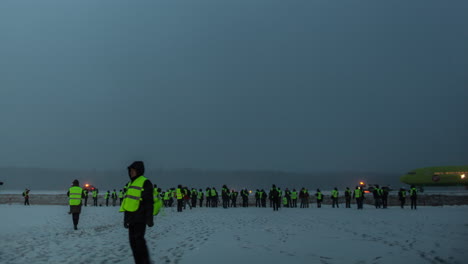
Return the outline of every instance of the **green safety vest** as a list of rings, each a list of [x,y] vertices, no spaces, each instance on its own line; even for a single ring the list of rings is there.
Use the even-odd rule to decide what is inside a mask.
[[[104,197],[106,199],[110,198],[109,197],[109,194],[111,193],[107,192]]]
[[[333,190],[332,189],[331,195],[332,193],[332,197],[337,198],[339,193],[337,192],[339,191]]]
[[[123,191],[120,191],[119,193],[119,197],[121,200],[124,196],[124,195]]]
[[[199,192],[198,195],[198,199],[203,199],[203,192]]]
[[[211,196],[216,196],[216,190],[212,189],[211,192]]]
[[[377,194],[380,196],[381,196],[383,192],[382,189],[378,188],[375,190],[377,190]]]
[[[95,190],[93,190],[93,198],[96,198],[97,196],[97,191]]]
[[[153,215],[158,215],[163,205],[162,201],[159,196],[159,193],[156,187],[155,189],[154,187],[153,192],[153,201],[154,199],[153,208]]]
[[[297,192],[293,192],[295,191],[291,192],[291,198],[293,199],[297,199]]]
[[[170,198],[170,192],[168,191],[167,190],[164,194],[164,200],[169,200]]]
[[[400,192],[402,197],[405,198],[406,196],[406,191],[402,191]]]
[[[180,188],[177,188],[176,191],[176,197],[179,201],[180,200],[183,198],[182,192]]]
[[[355,198],[360,198],[362,195],[362,191],[360,189],[356,189],[354,190]]]
[[[207,190],[206,192],[205,190],[205,195],[206,197],[210,197],[210,191],[212,190]]]
[[[143,186],[147,178],[142,175],[137,178],[132,182],[130,182],[127,186],[125,195],[120,208],[120,212],[133,212],[137,211],[140,205],[143,188]]]
[[[113,197],[117,198],[117,196],[116,192],[112,192],[112,197],[115,198]]]
[[[411,196],[415,196],[417,193],[417,189],[415,188],[411,188],[410,190],[410,194]]]
[[[78,186],[74,186],[69,189],[69,205],[74,206],[80,205],[81,204],[82,194],[82,188]]]
[[[319,192],[317,194],[317,199],[320,200],[322,199],[322,194],[323,193]]]
[[[285,197],[283,197],[282,200],[283,200],[283,204],[286,205],[288,204],[287,198]]]

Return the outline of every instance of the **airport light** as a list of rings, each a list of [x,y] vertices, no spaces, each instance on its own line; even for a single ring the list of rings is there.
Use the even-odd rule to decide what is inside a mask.
[[[461,179],[465,179],[465,174],[461,174],[463,175],[460,175]]]
[[[364,185],[364,182],[362,181],[360,181],[360,185]]]

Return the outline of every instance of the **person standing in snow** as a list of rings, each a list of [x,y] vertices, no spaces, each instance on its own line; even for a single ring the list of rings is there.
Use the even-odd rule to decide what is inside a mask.
[[[202,189],[199,189],[198,193],[198,197],[197,197],[199,201],[199,207],[201,208],[203,206],[204,194]]]
[[[125,196],[119,211],[124,213],[124,227],[128,229],[129,233],[129,241],[133,253],[135,264],[147,264],[151,263],[145,238],[146,226],[151,227],[154,225],[153,218],[154,201],[153,192],[153,185],[150,180],[143,176],[145,170],[143,161],[134,161],[128,168],[128,173],[130,178],[130,182],[127,185]]]
[[[336,186],[333,191],[332,189],[331,195],[332,201],[332,206],[334,209],[336,205],[337,208],[339,208],[338,201],[339,192]]]
[[[321,205],[323,201],[323,195],[320,190],[321,189],[317,189],[316,192],[315,197],[316,195],[317,203],[317,208],[321,208]]]
[[[293,189],[292,193],[291,191],[291,196],[292,206],[293,208],[297,208],[297,204],[298,194],[296,190],[297,189]]]
[[[96,206],[94,207],[98,206],[98,191],[99,190],[95,189],[92,191],[93,201],[93,206]]]
[[[111,196],[112,200],[112,206],[116,206],[117,196],[116,189],[114,189]]]
[[[351,208],[350,204],[351,202],[351,192],[349,188],[350,187],[346,187],[345,194],[346,208]]]
[[[82,198],[84,195],[84,191],[79,185],[79,181],[75,179],[72,184],[72,187],[70,187],[68,193],[67,191],[67,195],[69,198],[70,212],[68,213],[72,214],[72,218],[74,227],[74,230],[77,230],[77,226],[79,221],[79,216],[81,212],[82,204]]]
[[[106,201],[106,207],[109,206],[110,191],[108,190],[105,195],[104,198]]]
[[[29,194],[30,190],[26,188],[24,192],[22,194],[24,198],[24,205],[30,205],[29,200]]]
[[[87,206],[88,194],[88,190],[84,190],[84,197],[85,201],[84,205]]]
[[[363,205],[364,193],[361,188],[361,187],[356,186],[356,189],[354,190],[353,197],[356,199],[357,207],[358,210],[362,210],[363,209]]]
[[[398,193],[401,208],[403,209],[406,201],[406,190],[402,188],[401,187]]]
[[[409,191],[411,203],[411,210],[416,210],[417,204],[417,190],[415,186],[413,185],[411,185],[410,191]]]
[[[272,201],[273,209],[274,211],[278,211],[280,200],[279,192],[275,185],[273,184],[269,194],[270,200]]]

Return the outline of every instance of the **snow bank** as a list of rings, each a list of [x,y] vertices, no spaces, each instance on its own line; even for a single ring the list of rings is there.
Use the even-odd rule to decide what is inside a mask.
[[[166,209],[156,220],[156,226],[148,229],[147,240],[151,256],[156,263],[226,263],[386,263],[465,263],[468,254],[465,249],[468,233],[468,206],[434,207],[421,207],[416,211],[394,207],[378,210],[366,205],[363,211],[342,208],[334,209],[328,207],[323,208],[293,209],[284,208],[275,213],[269,208],[197,208],[178,213],[172,208]],[[127,238],[127,231],[122,224],[123,215],[117,212],[118,207],[83,207],[78,231],[74,231],[67,206],[38,206],[0,205],[0,263],[132,263],[132,257]]]

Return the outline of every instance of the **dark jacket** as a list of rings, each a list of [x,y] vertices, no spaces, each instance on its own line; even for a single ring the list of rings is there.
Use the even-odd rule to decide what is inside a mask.
[[[149,179],[144,182],[142,194],[140,205],[138,210],[134,212],[124,212],[124,224],[144,223],[148,224],[153,223],[153,185]],[[144,172],[144,167],[142,162],[135,162],[127,168],[134,168],[137,172],[137,177],[131,179],[131,183],[140,176],[142,176]]]

